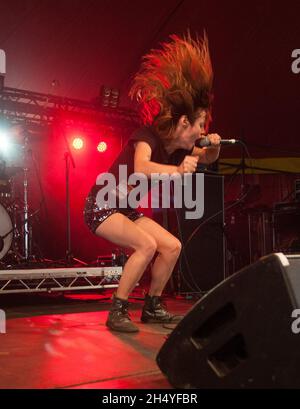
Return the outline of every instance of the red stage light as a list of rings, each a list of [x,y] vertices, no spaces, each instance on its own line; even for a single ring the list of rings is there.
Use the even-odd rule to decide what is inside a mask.
[[[83,148],[84,143],[82,138],[78,137],[77,137],[73,139],[72,145],[74,149],[79,150]]]
[[[97,150],[102,153],[103,151],[104,153],[107,149],[107,144],[104,142],[100,142],[97,147]]]

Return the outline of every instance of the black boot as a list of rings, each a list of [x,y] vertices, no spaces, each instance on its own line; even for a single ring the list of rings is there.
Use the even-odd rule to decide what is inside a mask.
[[[166,305],[162,302],[162,298],[159,296],[150,296],[147,294],[145,298],[145,302],[142,313],[141,320],[144,323],[175,323],[179,322],[182,318],[182,316],[172,314],[167,310]]]
[[[106,322],[106,326],[115,331],[130,333],[137,332],[139,331],[138,326],[134,325],[130,318],[128,310],[129,302],[125,300],[118,298],[114,295],[113,298],[113,302]]]

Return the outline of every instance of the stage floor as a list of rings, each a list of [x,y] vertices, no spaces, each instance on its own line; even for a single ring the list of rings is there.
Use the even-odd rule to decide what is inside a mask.
[[[7,317],[6,334],[0,334],[0,389],[21,388],[46,388],[149,389],[172,388],[157,366],[155,359],[158,352],[172,330],[172,326],[165,327],[161,324],[141,324],[140,318],[143,301],[132,299],[131,317],[141,330],[136,334],[123,334],[109,331],[105,326],[110,300],[95,294],[67,294],[51,297],[32,295],[22,295],[23,303],[18,296],[0,296],[0,308],[6,312]],[[185,314],[196,301],[168,297],[167,302],[169,310],[178,314]]]

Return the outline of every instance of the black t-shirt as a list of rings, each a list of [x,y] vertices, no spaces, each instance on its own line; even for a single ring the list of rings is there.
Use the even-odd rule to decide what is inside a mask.
[[[134,157],[135,149],[134,144],[139,141],[147,142],[151,148],[151,161],[162,164],[166,164],[178,166],[183,160],[186,155],[190,155],[193,149],[189,150],[183,149],[178,149],[170,155],[167,153],[160,137],[153,127],[143,127],[134,132],[121,152],[110,167],[107,172],[113,174],[116,179],[118,186],[119,182],[119,173],[120,165],[127,165],[127,177],[134,173]],[[91,195],[95,196],[101,187],[96,184],[92,187]]]

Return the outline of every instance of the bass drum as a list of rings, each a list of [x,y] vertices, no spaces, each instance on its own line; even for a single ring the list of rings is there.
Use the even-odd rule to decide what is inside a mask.
[[[2,204],[0,204],[0,261],[6,255],[10,248],[12,243],[13,237],[13,232],[9,233],[13,228],[11,219],[8,212]],[[9,234],[7,235],[8,232]]]

